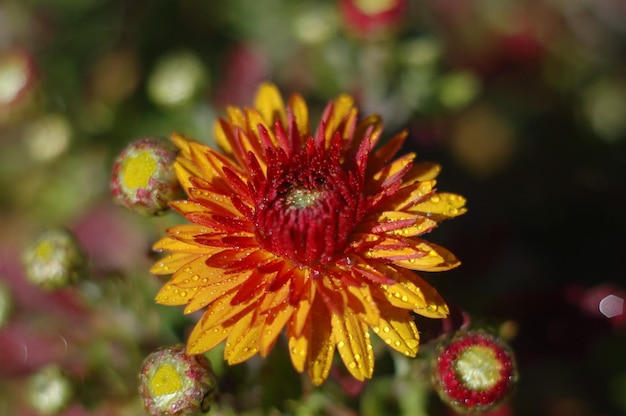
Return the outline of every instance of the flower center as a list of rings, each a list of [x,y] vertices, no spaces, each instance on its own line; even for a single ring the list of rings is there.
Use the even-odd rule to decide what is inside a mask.
[[[310,207],[319,199],[322,194],[321,190],[314,189],[296,188],[292,188],[287,194],[285,198],[288,207],[292,209],[302,209]]]
[[[497,358],[493,349],[485,346],[476,345],[468,347],[460,353],[455,365],[456,371],[466,388],[473,390],[482,391],[488,390],[497,384],[502,378],[501,372],[502,370],[502,365],[499,359]]]
[[[350,174],[341,164],[338,158],[334,158],[323,149],[317,149],[312,153],[309,148],[289,157],[281,151],[268,155],[268,165],[267,180],[257,191],[257,208],[254,214],[257,240],[262,248],[284,258],[289,259],[304,267],[322,265],[331,261],[343,248],[361,216],[363,196],[358,182],[350,179]]]
[[[169,364],[164,364],[157,369],[151,382],[151,386],[155,396],[169,395],[181,390],[183,386],[179,375],[174,367]]]

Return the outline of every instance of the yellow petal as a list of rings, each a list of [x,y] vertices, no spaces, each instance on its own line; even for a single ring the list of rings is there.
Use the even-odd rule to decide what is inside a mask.
[[[156,303],[173,306],[174,305],[182,305],[187,303],[188,299],[188,292],[183,289],[184,296],[181,296],[181,289],[173,285],[169,284],[165,284],[165,285],[161,287],[155,298]]]
[[[268,83],[264,83],[260,87],[256,95],[254,107],[258,110],[267,126],[273,126],[275,120],[278,119],[285,123],[286,121],[286,117],[284,103],[281,95],[278,89],[274,84]]]
[[[368,285],[364,285],[359,287],[350,285],[345,288],[346,302],[350,310],[357,315],[359,319],[371,326],[376,325],[379,319],[379,312],[376,303],[374,302]]]
[[[150,270],[150,273],[157,274],[157,275],[170,274],[182,267],[186,264],[196,259],[199,256],[196,254],[188,254],[186,251],[181,253],[176,253],[169,255],[158,261],[154,264]]]
[[[342,123],[350,119],[356,119],[357,113],[353,106],[354,105],[354,101],[352,97],[348,95],[342,94],[334,101],[333,105],[334,105],[332,113],[325,127],[324,135],[327,148],[334,133],[337,132]],[[341,131],[342,137],[345,137],[345,132]]]
[[[217,120],[214,126],[214,130],[217,143],[226,155],[232,155],[236,146],[235,141],[235,131],[239,129],[246,133],[248,126],[245,115],[243,110],[237,107],[228,106],[227,109],[228,121],[221,119]]]
[[[429,194],[433,192],[436,181],[432,180],[427,181],[417,182],[409,185],[403,186],[390,198],[381,205],[381,210],[400,211],[404,211],[429,197]]]
[[[289,347],[290,356],[294,369],[299,372],[303,372],[305,369],[308,355],[309,345],[308,331],[306,331],[307,336],[303,334],[298,337],[294,336],[290,336],[288,341]]]
[[[374,361],[373,350],[369,338],[369,334],[367,325],[360,321],[350,310],[346,310],[343,316],[332,315],[332,331],[340,356],[351,374],[357,379],[362,381],[366,378],[371,378],[374,366]]]
[[[417,353],[419,345],[419,333],[415,324],[408,311],[404,310],[388,305],[386,306],[380,305],[381,313],[380,321],[378,325],[372,327],[373,332],[379,336],[384,342],[399,352],[407,356],[414,357]]]
[[[432,272],[439,271],[445,271],[459,266],[461,263],[450,251],[441,246],[422,240],[411,240],[412,245],[411,248],[417,252],[425,253],[424,256],[406,259],[394,260],[393,264],[412,270]]]
[[[408,271],[401,271],[396,276],[397,283],[392,285],[380,285],[387,299],[393,306],[405,309],[410,309],[423,316],[434,318],[443,318],[447,316],[449,312],[447,305],[436,290],[419,276]]]
[[[427,200],[409,208],[409,211],[421,214],[433,219],[439,221],[455,217],[463,214],[467,211],[464,206],[466,201],[462,196],[449,193],[436,193]]]
[[[292,112],[295,119],[296,124],[299,135],[302,140],[306,139],[310,134],[309,117],[308,112],[308,108],[304,99],[300,95],[296,94],[290,98],[288,105]]]
[[[400,211],[384,211],[378,213],[374,216],[363,221],[359,231],[378,234],[385,234],[389,236],[411,237],[425,233],[436,227],[437,222],[418,215]]]
[[[205,327],[211,327],[241,314],[253,306],[262,294],[257,292],[250,300],[232,306],[231,301],[237,293],[237,289],[232,289],[216,299],[209,305],[203,317]]]
[[[264,324],[261,336],[259,348],[259,353],[262,357],[266,357],[269,353],[275,342],[292,315],[294,310],[293,306],[285,302],[283,305],[273,310],[268,314]]]
[[[315,299],[315,295],[314,286],[307,281],[307,286],[303,289],[303,293],[297,304],[295,313],[293,315],[291,324],[292,324],[294,336],[298,337],[301,335],[308,317],[310,313],[312,305]]]
[[[212,192],[204,189],[193,188],[188,190],[188,194],[198,202],[200,206],[205,207],[206,210],[219,215],[241,216],[241,213],[233,206],[231,199],[224,195],[216,192]],[[207,229],[208,230],[201,233],[209,233],[213,230]]]
[[[309,361],[308,366],[308,371],[311,379],[314,385],[321,385],[327,377],[330,370],[335,349],[335,343],[332,337],[331,318],[330,313],[319,296],[315,298],[310,314],[310,325],[307,325],[308,329],[308,333],[303,333],[308,336],[309,344],[308,357]]]
[[[230,365],[240,363],[250,358],[258,352],[260,336],[263,325],[261,324],[252,325],[255,312],[254,310],[239,318],[232,328],[225,345],[224,356],[225,359]]]
[[[397,159],[372,175],[374,180],[377,185],[384,188],[399,179],[404,171],[405,171],[417,156],[413,153],[409,153]]]
[[[189,336],[187,343],[187,353],[192,354],[200,354],[212,349],[223,341],[228,335],[235,323],[234,321],[226,322],[210,327],[206,327],[203,322],[206,315],[206,312],[194,328]]]
[[[410,171],[404,176],[403,181],[406,184],[412,184],[418,182],[422,182],[434,180],[437,177],[441,170],[441,165],[431,162],[421,162],[413,165]]]
[[[251,273],[247,272],[225,275],[222,269],[222,276],[221,280],[212,282],[214,284],[208,284],[205,286],[195,286],[200,288],[197,291],[188,302],[184,310],[185,315],[186,314],[192,313],[202,308],[209,306],[217,299],[226,295],[226,292],[241,285],[246,280]],[[208,278],[201,277],[200,281],[201,283]]]
[[[199,255],[207,253],[210,248],[196,243],[190,242],[181,241],[170,237],[167,237],[160,240],[153,246],[153,250],[157,251],[161,251],[176,252],[194,254]]]

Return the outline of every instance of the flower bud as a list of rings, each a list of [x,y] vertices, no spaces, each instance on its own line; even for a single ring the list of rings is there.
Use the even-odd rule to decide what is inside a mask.
[[[154,416],[194,416],[208,411],[213,394],[216,388],[217,382],[210,363],[204,355],[188,355],[185,351],[185,345],[178,344],[173,346],[161,348],[148,356],[145,360],[139,376],[139,394],[149,415]]]
[[[32,55],[24,50],[19,49],[4,52],[0,52],[0,122],[12,121],[17,116],[26,108],[31,100],[35,89],[36,79],[37,79],[34,61]]]
[[[198,95],[208,82],[208,75],[202,61],[194,54],[188,51],[182,51],[166,55],[159,60],[149,78],[147,87],[149,96],[154,103],[164,108],[173,109],[184,107],[192,102]]]
[[[503,402],[510,394],[517,381],[518,376],[513,354],[509,347],[501,340],[494,335],[481,331],[459,331],[451,337],[441,342],[437,347],[433,368],[432,378],[433,384],[441,399],[459,413],[481,413],[492,409]]]
[[[2,281],[3,277],[0,277],[0,329],[7,323],[11,314],[13,307],[13,300],[11,292],[8,286]]]
[[[85,274],[86,266],[86,258],[79,243],[71,233],[64,229],[54,229],[42,233],[24,252],[23,259],[27,280],[45,290],[53,291],[70,285],[79,280]]]
[[[30,378],[28,386],[28,396],[30,405],[42,414],[49,415],[55,414],[67,407],[70,403],[73,396],[73,389],[70,381],[68,378],[57,365],[52,364],[43,368]]]
[[[168,202],[174,199],[182,192],[172,164],[176,158],[176,151],[171,143],[155,137],[146,137],[130,143],[118,156],[114,163],[111,182],[112,193],[115,201],[133,211],[146,216],[164,214],[168,207]]]
[[[405,18],[408,10],[408,0],[342,0],[340,3],[340,8],[344,22],[348,29],[357,36],[364,39],[374,39],[383,38],[397,31],[402,22]]]

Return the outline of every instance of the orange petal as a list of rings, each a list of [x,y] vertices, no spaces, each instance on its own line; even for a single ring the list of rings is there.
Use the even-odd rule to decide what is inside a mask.
[[[373,350],[369,338],[369,334],[367,325],[359,320],[355,314],[348,310],[346,310],[343,316],[332,314],[332,333],[340,355],[343,361],[350,372],[355,378],[362,381],[366,378],[371,378],[374,366],[374,361]]]
[[[277,119],[281,120],[283,124],[286,123],[286,116],[284,104],[282,97],[278,89],[274,84],[268,83],[264,83],[260,87],[257,93],[254,106],[260,113],[265,124],[269,126],[273,126],[275,120]]]
[[[452,218],[463,214],[468,210],[464,207],[466,200],[462,196],[449,193],[436,193],[427,200],[416,205],[410,208],[408,211],[418,213],[439,221]]]
[[[408,311],[397,308],[390,305],[381,305],[379,307],[381,311],[381,317],[378,325],[372,327],[373,332],[379,336],[383,341],[399,352],[407,356],[414,357],[417,353],[419,345],[419,333],[415,324]]]

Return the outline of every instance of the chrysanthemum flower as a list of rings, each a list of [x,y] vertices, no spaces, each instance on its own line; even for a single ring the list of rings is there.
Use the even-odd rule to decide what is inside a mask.
[[[438,319],[448,315],[448,307],[435,289],[412,271],[445,271],[460,264],[449,251],[419,237],[444,220],[464,213],[464,197],[434,191],[439,165],[413,162],[415,154],[407,154],[390,163],[407,135],[401,132],[375,151],[383,125],[376,115],[359,121],[352,97],[343,95],[328,104],[314,133],[310,130],[308,109],[302,97],[294,94],[285,105],[275,85],[262,84],[253,108],[228,108],[227,117],[216,124],[216,138],[223,154],[175,134],[172,139],[181,150],[174,169],[190,198],[170,204],[191,223],[170,228],[167,236],[155,244],[154,250],[171,252],[152,267],[153,274],[174,274],[157,295],[156,302],[169,305],[186,305],[185,314],[207,308],[188,339],[188,353],[202,353],[226,340],[224,357],[231,364],[243,362],[258,353],[265,358],[285,328],[292,363],[299,372],[307,369],[314,384],[321,384],[327,377],[336,348],[351,374],[359,380],[372,377],[374,360],[369,328],[400,353],[415,357],[420,338],[410,312]]]

